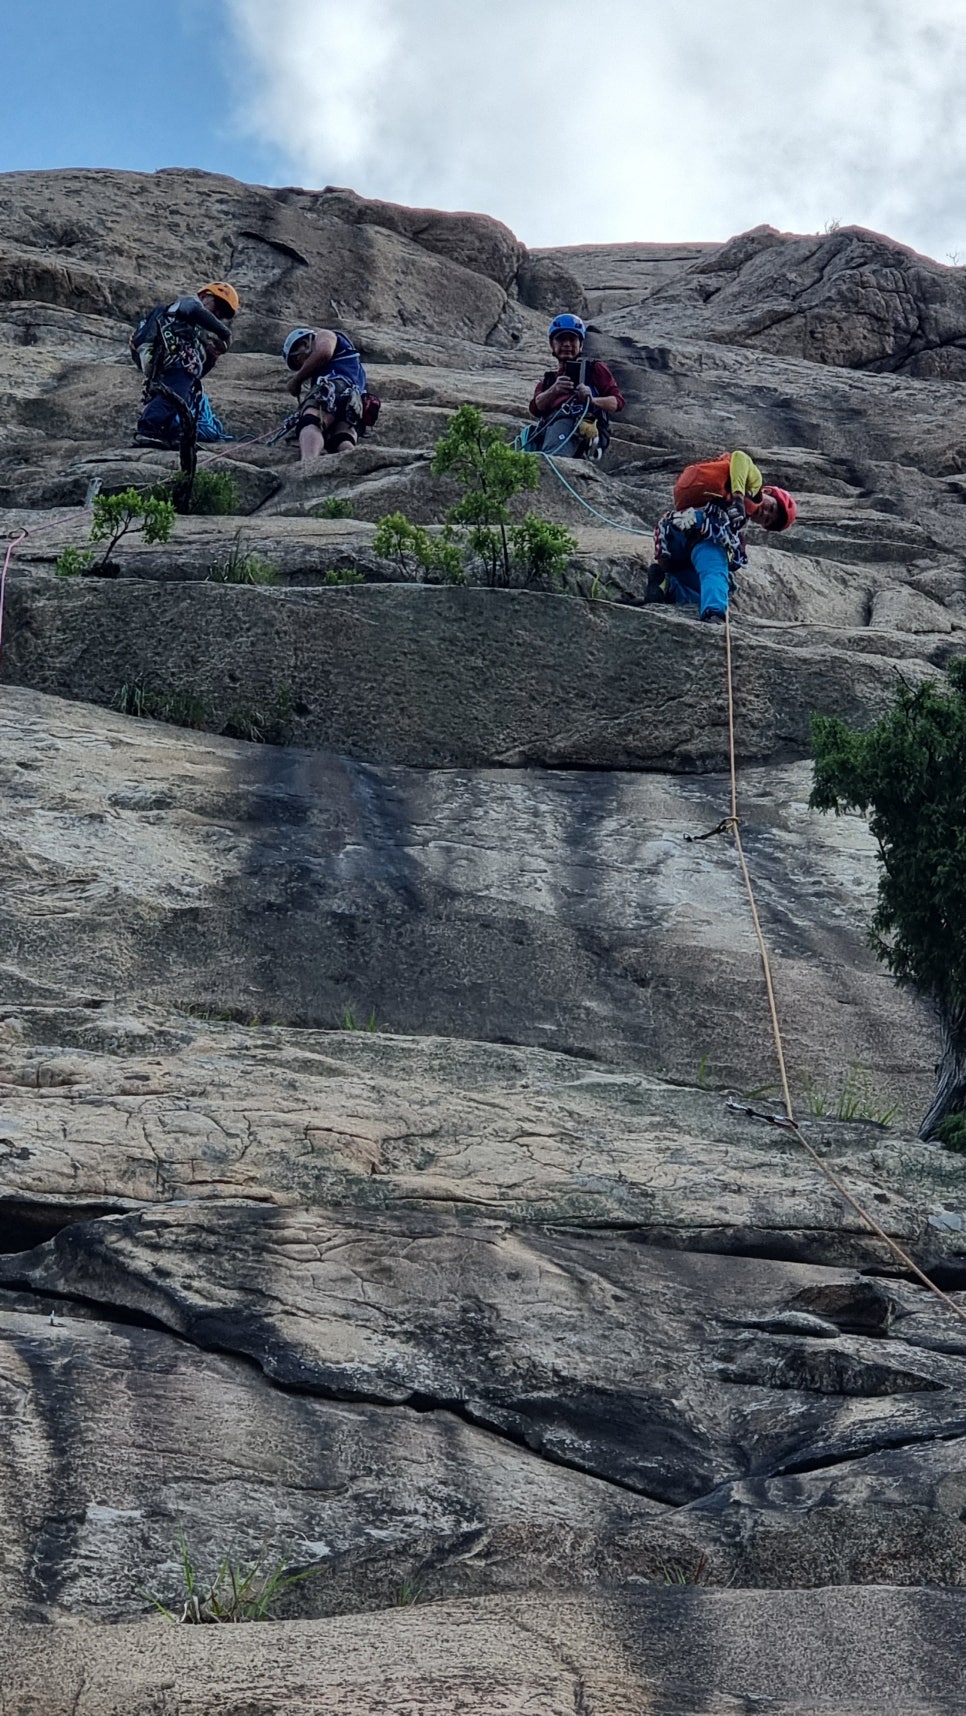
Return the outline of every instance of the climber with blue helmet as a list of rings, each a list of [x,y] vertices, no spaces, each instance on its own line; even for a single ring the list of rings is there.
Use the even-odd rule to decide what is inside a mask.
[[[569,456],[600,458],[610,439],[609,416],[623,410],[625,401],[614,377],[605,363],[582,356],[587,327],[580,317],[566,311],[554,317],[548,328],[548,339],[558,366],[556,371],[546,371],[530,402],[530,413],[548,426],[562,414],[579,418],[579,431],[559,436],[560,449]],[[541,429],[527,436],[528,446],[550,450],[550,438]]]
[[[342,453],[356,446],[367,420],[367,378],[359,353],[345,332],[298,327],[290,331],[283,344],[282,357],[291,374],[286,390],[299,400],[299,410],[290,421],[291,438],[299,443],[303,468],[311,464],[326,452]],[[308,387],[308,391],[303,399],[302,389]]]

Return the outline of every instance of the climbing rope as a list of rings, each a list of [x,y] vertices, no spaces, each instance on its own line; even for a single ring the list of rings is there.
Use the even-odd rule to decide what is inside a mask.
[[[804,1136],[795,1118],[790,1090],[769,955],[762,930],[750,874],[741,838],[737,791],[733,675],[730,624],[730,614],[725,612],[725,635],[730,783],[730,813],[713,832],[729,832],[733,835],[749,904],[763,969],[785,1114],[785,1119],[772,1122],[791,1134],[844,1201],[885,1245],[900,1264],[962,1321],[966,1323],[966,1311],[947,1294],[919,1267],[905,1250],[857,1200]]]
[[[538,455],[544,459],[564,486],[577,501],[587,510],[611,528],[631,534],[652,538],[654,533],[650,530],[630,527],[608,519],[581,496],[557,468],[551,455],[544,453]]]

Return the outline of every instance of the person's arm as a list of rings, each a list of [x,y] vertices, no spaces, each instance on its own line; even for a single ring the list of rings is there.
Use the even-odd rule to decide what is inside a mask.
[[[313,344],[308,356],[288,384],[288,392],[296,397],[306,382],[323,373],[336,355],[338,344],[334,331],[323,329],[317,331]]]
[[[231,329],[204,306],[196,296],[187,295],[178,299],[170,307],[168,313],[178,319],[200,327],[215,335],[224,342],[225,350],[231,343]]]
[[[587,398],[594,407],[608,414],[615,414],[623,409],[625,401],[609,368],[601,362],[596,361],[590,366],[591,386],[585,386],[577,389],[578,397]]]
[[[570,378],[562,372],[554,377],[549,386],[537,389],[531,401],[530,411],[533,416],[542,416],[556,409],[574,390],[574,384]]]
[[[735,450],[731,455],[729,477],[731,493],[753,503],[760,497],[763,481],[761,473],[748,455],[742,451]]]

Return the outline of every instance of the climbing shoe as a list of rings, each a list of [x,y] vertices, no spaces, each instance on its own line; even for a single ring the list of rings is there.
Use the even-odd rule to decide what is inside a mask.
[[[720,624],[724,624],[726,616],[724,611],[713,609],[708,609],[701,613],[700,618],[702,622],[708,622]]]
[[[136,432],[133,437],[134,446],[153,448],[168,451],[178,451],[180,442]]]
[[[659,563],[655,562],[650,567],[648,571],[646,588],[643,598],[644,604],[657,603],[664,603],[669,604],[674,602],[674,597],[669,587],[665,570]]]

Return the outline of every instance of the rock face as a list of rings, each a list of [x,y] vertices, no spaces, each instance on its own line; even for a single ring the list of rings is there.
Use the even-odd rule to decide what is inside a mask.
[[[0,507],[17,544],[6,586],[1,691],[0,1456],[3,1707],[41,1716],[458,1710],[604,1716],[759,1710],[801,1716],[957,1716],[964,1704],[966,1341],[961,1319],[910,1275],[834,1187],[822,1164],[960,1305],[966,1282],[966,1196],[960,1159],[914,1139],[937,1050],[933,1017],[877,967],[864,938],[878,871],[865,822],[810,813],[809,718],[818,711],[866,723],[965,647],[966,292],[961,275],[855,229],[803,238],[757,229],[724,245],[635,245],[528,252],[498,221],[171,171],[0,176]],[[375,522],[396,509],[435,528],[457,495],[430,471],[433,443],[463,399],[509,430],[545,366],[546,317],[563,307],[585,313],[629,400],[603,468],[542,472],[534,506],[578,539],[562,588],[427,587],[375,554]],[[179,518],[169,545],[123,544],[114,577],[57,578],[57,555],[87,539],[89,490],[163,481],[172,457],[126,446],[138,385],[125,348],[134,316],[163,296],[224,276],[243,294],[235,347],[210,378],[211,399],[240,442],[215,450],[237,477],[237,515]],[[731,622],[739,811],[807,1154],[783,1127],[757,941],[731,839],[724,637],[684,612],[618,604],[643,589],[654,527],[681,464],[738,444],[801,500],[795,532],[752,546]],[[384,412],[364,446],[306,476],[271,433],[289,405],[277,348],[293,322],[344,325],[361,344]],[[221,1563],[306,1574],[277,1594],[274,1626],[173,1631],[152,1605],[186,1609],[184,1556],[210,1581]],[[272,563],[274,585],[240,588],[223,571],[247,553]]]

